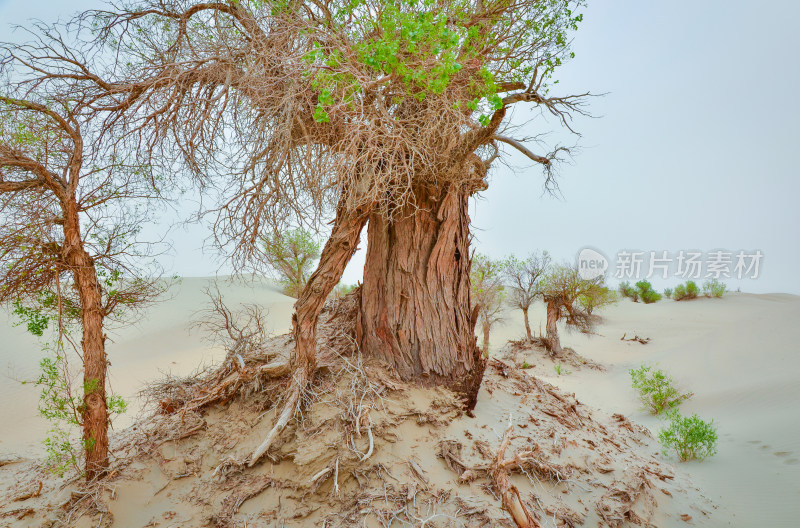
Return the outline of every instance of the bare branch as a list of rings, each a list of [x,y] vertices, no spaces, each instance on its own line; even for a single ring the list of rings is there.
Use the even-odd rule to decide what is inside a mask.
[[[491,138],[492,140],[496,140],[507,144],[513,147],[517,150],[521,152],[527,157],[533,161],[549,167],[553,158],[537,155],[532,152],[523,144],[515,139],[500,135],[494,134]]]

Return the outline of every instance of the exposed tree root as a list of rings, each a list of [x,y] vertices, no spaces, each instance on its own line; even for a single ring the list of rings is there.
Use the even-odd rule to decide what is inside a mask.
[[[282,432],[298,408],[301,398],[302,393],[305,389],[310,377],[304,369],[298,369],[291,382],[283,408],[274,426],[269,432],[262,443],[255,449],[249,459],[248,466],[251,467],[269,450],[277,436]]]
[[[537,528],[541,526],[525,505],[516,486],[511,483],[508,467],[519,464],[518,456],[509,460],[505,460],[505,452],[510,441],[510,436],[514,425],[510,425],[506,430],[503,437],[495,460],[490,469],[491,476],[500,493],[503,507],[510,515],[519,528]]]

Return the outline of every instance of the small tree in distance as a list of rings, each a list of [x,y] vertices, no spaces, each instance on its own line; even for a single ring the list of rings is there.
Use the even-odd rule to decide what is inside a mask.
[[[566,319],[567,323],[587,332],[591,327],[591,316],[584,307],[591,304],[592,310],[615,301],[606,292],[603,284],[604,280],[602,276],[590,280],[582,279],[576,266],[564,264],[558,264],[551,267],[544,277],[542,283],[542,293],[547,309],[545,343],[552,356],[557,356],[562,352],[557,324],[560,319]]]
[[[340,282],[332,291],[329,298],[336,299],[342,299],[354,291],[359,286],[356,284],[348,284]]]
[[[592,315],[594,310],[600,307],[616,303],[618,298],[615,291],[601,283],[592,285],[584,294],[578,297],[578,302],[588,315]]]
[[[472,259],[472,265],[470,274],[473,306],[477,308],[482,327],[483,339],[482,353],[486,358],[489,353],[490,333],[492,326],[502,320],[501,312],[505,294],[503,283],[503,274],[504,262],[497,260],[493,260],[486,255],[475,254]]]
[[[263,237],[264,256],[269,266],[277,272],[285,294],[291,297],[298,298],[305,286],[313,269],[315,261],[321,256],[320,245],[309,232],[301,229],[293,229],[283,234]]]
[[[551,260],[549,253],[545,251],[540,254],[532,253],[523,260],[519,259],[512,254],[505,262],[503,271],[505,279],[508,285],[508,303],[513,307],[519,309],[523,312],[526,335],[529,342],[533,340],[529,322],[529,308],[534,301],[541,293],[541,280],[547,269]]]

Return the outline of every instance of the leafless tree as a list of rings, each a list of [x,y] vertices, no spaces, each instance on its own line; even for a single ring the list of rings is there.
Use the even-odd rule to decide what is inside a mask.
[[[540,253],[532,253],[524,259],[519,259],[512,254],[504,263],[504,276],[509,289],[508,302],[512,307],[520,309],[523,313],[526,335],[529,342],[533,340],[529,322],[529,311],[530,307],[537,297],[542,295],[542,278],[548,268],[551,259],[548,251]]]
[[[71,320],[79,325],[80,341],[75,347],[82,362],[83,382],[73,409],[74,421],[82,425],[86,475],[90,480],[102,474],[109,465],[108,434],[106,327],[109,321],[123,321],[161,292],[166,284],[158,279],[158,269],[143,264],[156,247],[138,242],[139,231],[152,211],[151,204],[159,199],[158,182],[150,167],[139,164],[123,142],[110,141],[111,130],[103,124],[103,117],[92,110],[79,90],[72,90],[66,80],[46,79],[25,58],[25,47],[2,45],[0,53],[4,59],[0,67],[0,129],[0,302],[13,303],[20,309],[57,322],[59,348],[67,341],[75,342],[66,331]]]

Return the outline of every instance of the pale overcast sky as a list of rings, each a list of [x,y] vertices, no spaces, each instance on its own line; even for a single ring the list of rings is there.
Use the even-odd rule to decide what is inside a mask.
[[[736,0],[686,1],[596,0],[591,2],[574,42],[575,59],[558,74],[561,82],[555,93],[593,92],[607,94],[590,101],[590,109],[598,119],[578,119],[574,125],[583,135],[573,162],[560,168],[560,197],[543,196],[540,169],[526,166],[523,158],[511,153],[511,168],[499,167],[492,174],[489,190],[474,202],[472,214],[477,249],[495,257],[545,248],[558,258],[573,260],[580,249],[591,246],[610,258],[612,283],[618,251],[644,251],[644,275],[650,251],[667,251],[670,259],[689,251],[734,253],[762,251],[758,280],[726,280],[731,287],[753,292],[800,292],[800,277],[795,269],[800,261],[800,181],[793,153],[798,150],[800,114],[800,76],[795,55],[800,46],[800,34],[795,27],[800,15],[800,3],[787,0],[766,4]],[[101,1],[0,0],[0,40],[21,38],[10,31],[10,24],[24,24],[31,17],[51,21],[82,9],[103,6]],[[177,236],[175,253],[164,264],[183,276],[215,274],[219,263],[200,251],[204,230],[197,228]],[[346,271],[345,281],[354,282],[360,277],[363,248]],[[531,135],[552,130],[553,124],[534,121],[526,132]],[[678,282],[675,278],[653,281],[658,288]],[[575,141],[556,133],[552,139]]]

